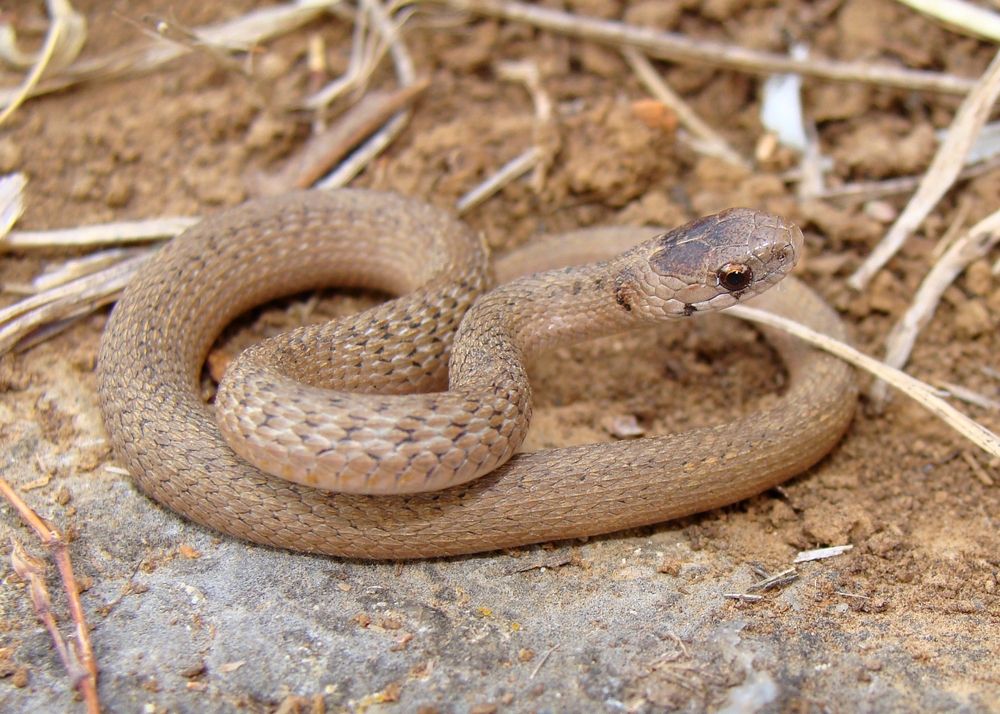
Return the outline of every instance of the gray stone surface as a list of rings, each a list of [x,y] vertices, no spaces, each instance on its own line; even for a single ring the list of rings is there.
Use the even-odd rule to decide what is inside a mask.
[[[26,493],[37,509],[56,523],[71,523],[78,534],[71,547],[77,569],[91,584],[83,596],[101,669],[100,694],[109,711],[270,711],[292,695],[322,698],[328,711],[414,711],[427,704],[441,711],[489,711],[488,704],[505,711],[784,711],[989,710],[986,692],[951,685],[952,674],[883,638],[884,617],[818,603],[814,593],[838,566],[835,561],[807,564],[801,579],[761,604],[738,604],[720,595],[745,589],[755,578],[748,566],[708,549],[694,550],[682,524],[588,542],[429,562],[371,564],[292,554],[239,543],[191,525],[147,501],[124,477],[100,470],[62,479],[75,515],[50,501],[44,487]],[[45,630],[36,622],[25,592],[4,559],[2,601],[5,647],[12,647],[14,664],[29,669],[26,688],[0,681],[0,708],[4,711],[79,711]],[[38,465],[59,457],[34,424],[20,423],[6,454],[8,478],[21,485],[38,478]],[[6,505],[0,523],[4,543],[13,536],[39,550]],[[954,649],[970,660],[988,652],[987,642],[954,642]],[[94,443],[101,435],[94,423],[77,435],[76,444]],[[664,559],[682,564],[675,576],[657,571]],[[809,620],[822,623],[816,631],[800,629]],[[66,612],[60,593],[56,610]]]
[[[707,711],[995,711],[1000,692],[992,660],[999,644],[988,606],[956,596],[921,602],[927,583],[913,589],[858,571],[874,557],[857,552],[800,566],[800,579],[752,604],[725,599],[723,593],[742,592],[757,579],[751,565],[761,561],[773,572],[789,565],[795,551],[773,519],[858,460],[849,443],[815,473],[755,502],[638,532],[499,553],[424,562],[375,564],[307,556],[244,544],[185,522],[140,494],[112,462],[96,404],[92,362],[70,357],[58,340],[39,347],[4,374],[11,389],[0,394],[4,475],[43,516],[71,534],[74,566],[89,588],[82,594],[101,671],[100,695],[109,712],[266,712],[302,699],[302,712],[320,697],[327,711],[492,711]],[[0,645],[8,675],[0,680],[0,711],[81,711],[47,633],[32,611],[26,588],[5,557],[0,562]],[[537,364],[540,406],[536,421],[552,435],[567,409],[546,384],[585,363],[563,356]],[[42,549],[5,502],[0,508],[0,540],[8,553],[12,536],[43,557]],[[99,317],[69,334],[76,355],[94,353],[102,321]],[[52,566],[48,583],[66,632],[66,604]],[[14,687],[18,668],[28,685]]]

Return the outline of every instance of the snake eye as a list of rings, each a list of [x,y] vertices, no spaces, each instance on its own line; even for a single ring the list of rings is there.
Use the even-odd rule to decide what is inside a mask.
[[[753,272],[749,267],[743,264],[735,263],[727,263],[718,270],[716,274],[717,280],[719,285],[728,291],[733,293],[745,290],[751,283],[753,279]]]

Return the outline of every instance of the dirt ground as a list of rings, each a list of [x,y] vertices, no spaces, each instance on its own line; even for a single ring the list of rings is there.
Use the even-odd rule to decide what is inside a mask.
[[[36,510],[69,533],[101,672],[100,696],[112,711],[375,711],[1000,711],[1000,468],[916,405],[898,397],[881,416],[859,412],[843,443],[817,467],[781,487],[734,506],[640,531],[477,556],[401,564],[371,564],[291,554],[239,543],[188,523],[144,498],[113,466],[95,395],[94,360],[107,310],[0,364],[0,439],[5,475]],[[465,217],[500,252],[545,233],[601,223],[672,224],[735,204],[781,212],[803,226],[810,254],[798,273],[839,308],[861,348],[876,355],[931,263],[935,244],[962,211],[969,226],[1000,204],[1000,170],[959,184],[866,292],[853,294],[843,282],[881,236],[906,196],[871,204],[830,201],[801,204],[783,175],[796,161],[780,150],[747,172],[693,152],[670,130],[638,120],[632,104],[646,93],[616,51],[527,28],[424,6],[404,35],[420,75],[431,80],[405,133],[353,185],[391,189],[444,207],[533,143],[534,109],[523,86],[497,79],[496,62],[532,59],[555,103],[558,151],[540,191],[519,180]],[[61,228],[112,220],[199,214],[246,200],[249,176],[279,167],[309,134],[310,118],[292,105],[317,86],[304,57],[310,37],[323,38],[333,76],[347,67],[351,27],[331,17],[260,47],[249,79],[198,53],[141,78],[95,83],[26,103],[0,134],[0,172],[24,171],[29,179],[23,229]],[[783,377],[769,348],[752,330],[727,318],[705,318],[659,333],[607,339],[546,355],[533,370],[537,407],[528,447],[609,440],[608,417],[633,415],[649,433],[678,430],[751,412],[777,390]],[[828,57],[882,61],[976,77],[995,49],[945,29],[889,0],[566,1],[567,9],[783,53],[793,39]],[[806,80],[806,106],[833,166],[831,181],[879,179],[922,172],[935,151],[934,131],[951,123],[957,97]],[[928,381],[960,383],[996,400],[1000,383],[981,368],[1000,366],[1000,286],[984,259],[956,282],[918,343],[908,371]],[[48,636],[33,614],[27,590],[5,556],[0,566],[0,710],[80,710]],[[763,132],[758,120],[761,79],[729,71],[662,64],[666,79],[744,155],[752,156]],[[85,56],[98,56],[141,39],[138,21],[151,12],[191,27],[238,16],[260,2],[79,0],[91,26]],[[844,556],[799,566],[800,579],[750,604],[722,598],[755,582],[754,565],[777,573],[803,548],[853,544]],[[0,255],[0,282],[23,283],[60,255]],[[13,536],[39,555],[42,550],[6,504],[0,522],[4,555]],[[246,322],[249,334],[267,334],[297,312],[283,303]],[[44,28],[43,2],[13,4],[18,28]],[[368,298],[323,296],[314,316],[355,309]],[[996,432],[1000,414],[964,404],[963,410]],[[375,83],[392,84],[384,67]]]

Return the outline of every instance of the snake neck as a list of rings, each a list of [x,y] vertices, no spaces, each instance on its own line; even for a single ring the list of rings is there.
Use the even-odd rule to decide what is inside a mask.
[[[514,375],[506,374],[512,370],[523,372],[523,365],[540,353],[558,346],[631,329],[651,322],[639,311],[633,309],[629,295],[628,272],[623,261],[612,260],[587,266],[580,266],[530,275],[500,286],[478,300],[466,314],[457,334],[449,366],[450,384],[453,389],[474,385],[478,388],[490,383],[505,382]]]

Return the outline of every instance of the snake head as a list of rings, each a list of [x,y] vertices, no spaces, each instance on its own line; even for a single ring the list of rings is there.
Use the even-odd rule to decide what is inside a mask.
[[[775,215],[744,208],[733,208],[694,221],[659,236],[644,244],[639,252],[646,259],[636,261],[623,284],[629,286],[627,292],[642,293],[644,300],[627,300],[638,308],[637,316],[652,319],[690,315],[697,312],[723,309],[762,292],[774,285],[792,270],[803,250],[803,235],[797,226]]]

